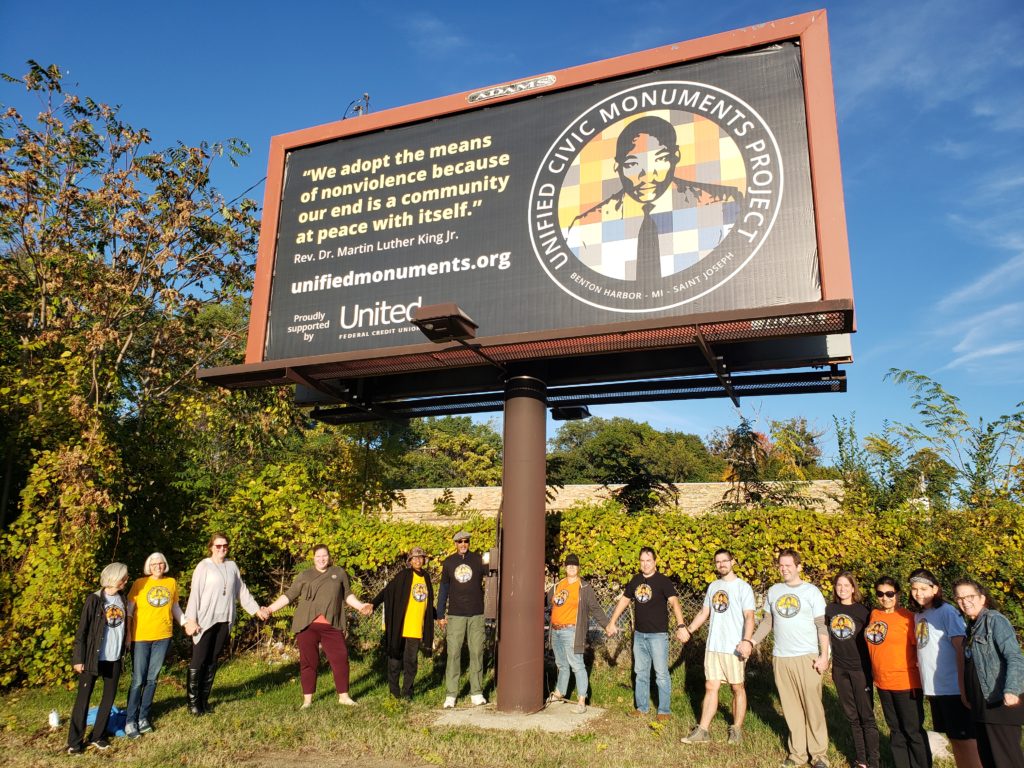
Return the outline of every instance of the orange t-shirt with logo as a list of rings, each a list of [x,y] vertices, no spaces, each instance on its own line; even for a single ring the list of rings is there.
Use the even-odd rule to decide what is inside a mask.
[[[570,583],[567,579],[563,579],[555,586],[552,601],[551,624],[556,625],[575,625],[577,621],[580,587],[580,582]]]
[[[872,611],[864,631],[864,636],[871,660],[874,683],[878,689],[891,691],[904,691],[922,688],[919,670],[917,665],[915,623],[914,616],[906,609],[897,607],[892,614],[876,609]]]

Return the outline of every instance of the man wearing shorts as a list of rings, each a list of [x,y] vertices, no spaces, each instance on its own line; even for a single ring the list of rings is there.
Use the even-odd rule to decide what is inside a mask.
[[[709,585],[701,609],[686,628],[686,641],[710,618],[710,624],[705,655],[705,694],[699,723],[681,742],[690,744],[710,742],[709,727],[718,707],[719,688],[723,682],[730,684],[733,694],[733,723],[728,730],[728,744],[739,745],[742,739],[742,728],[747,706],[745,687],[745,660],[753,647],[754,616],[755,604],[752,587],[733,572],[735,561],[730,550],[720,549],[714,554],[714,565],[719,578]]]

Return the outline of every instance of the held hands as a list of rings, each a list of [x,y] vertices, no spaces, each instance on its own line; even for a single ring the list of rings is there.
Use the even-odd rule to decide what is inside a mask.
[[[438,625],[441,629],[445,629],[447,625],[447,619],[445,618],[440,618],[436,620]]]
[[[753,644],[751,641],[743,639],[737,645],[735,651],[738,656],[744,661],[748,661],[753,649]]]
[[[263,606],[258,609],[255,615],[262,621],[267,621],[272,614],[268,606]]]
[[[374,610],[372,603],[364,603],[359,607],[358,611],[362,616],[367,617],[371,616],[373,614]]]
[[[828,669],[829,663],[828,655],[821,655],[816,658],[813,663],[813,667],[819,674],[823,674]]]
[[[605,632],[608,637],[612,637],[617,634],[618,630],[617,626],[613,623],[609,623],[605,628]]]
[[[686,627],[680,625],[676,629],[676,635],[680,642],[685,643],[689,641],[692,636]]]
[[[200,628],[196,621],[190,619],[185,622],[184,628],[185,634],[190,637],[194,636],[198,632],[200,631]]]

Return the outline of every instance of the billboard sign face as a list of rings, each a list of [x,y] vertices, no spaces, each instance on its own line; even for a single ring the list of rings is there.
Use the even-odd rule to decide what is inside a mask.
[[[256,372],[246,382],[273,382],[285,368],[293,379],[376,375],[354,362],[395,358],[406,372],[437,365],[433,350],[410,320],[419,307],[455,303],[479,325],[477,343],[529,361],[539,345],[586,337],[607,339],[606,351],[621,350],[622,334],[729,322],[733,341],[763,338],[762,323],[778,323],[777,336],[852,332],[852,298],[824,11],[801,16],[275,137],[272,143],[246,365],[209,373],[216,381],[245,369]],[[845,313],[842,326],[808,327],[821,312]]]

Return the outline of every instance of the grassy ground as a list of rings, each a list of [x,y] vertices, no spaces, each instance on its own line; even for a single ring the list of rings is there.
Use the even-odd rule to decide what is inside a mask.
[[[213,695],[214,713],[203,718],[189,717],[184,707],[183,664],[165,667],[152,713],[157,731],[137,741],[115,739],[109,752],[73,758],[62,755],[67,733],[66,722],[74,692],[66,689],[35,689],[12,692],[0,698],[0,764],[14,768],[64,764],[154,766],[220,766],[232,764],[262,768],[306,768],[311,765],[327,768],[416,768],[420,766],[525,766],[532,768],[675,765],[693,768],[755,768],[779,766],[785,756],[784,727],[768,668],[756,665],[747,670],[751,709],[747,719],[744,744],[738,748],[725,745],[726,722],[718,717],[712,725],[712,745],[688,746],[678,740],[693,727],[703,693],[703,674],[696,664],[673,669],[673,720],[661,728],[633,716],[629,665],[596,668],[592,677],[592,703],[608,710],[605,716],[573,735],[496,732],[434,726],[443,694],[441,666],[422,661],[414,701],[405,705],[389,697],[381,661],[371,658],[353,660],[351,693],[362,705],[353,709],[337,705],[329,672],[321,674],[312,710],[301,711],[297,662],[271,662],[246,656],[222,666]],[[845,767],[851,750],[849,731],[832,689],[825,689],[831,742],[829,757],[834,767]],[[61,715],[62,728],[50,732],[46,714],[55,707]],[[881,711],[876,714],[883,732],[883,753],[888,747]],[[125,705],[125,678],[116,704]],[[721,711],[728,710],[728,693],[723,693]]]

